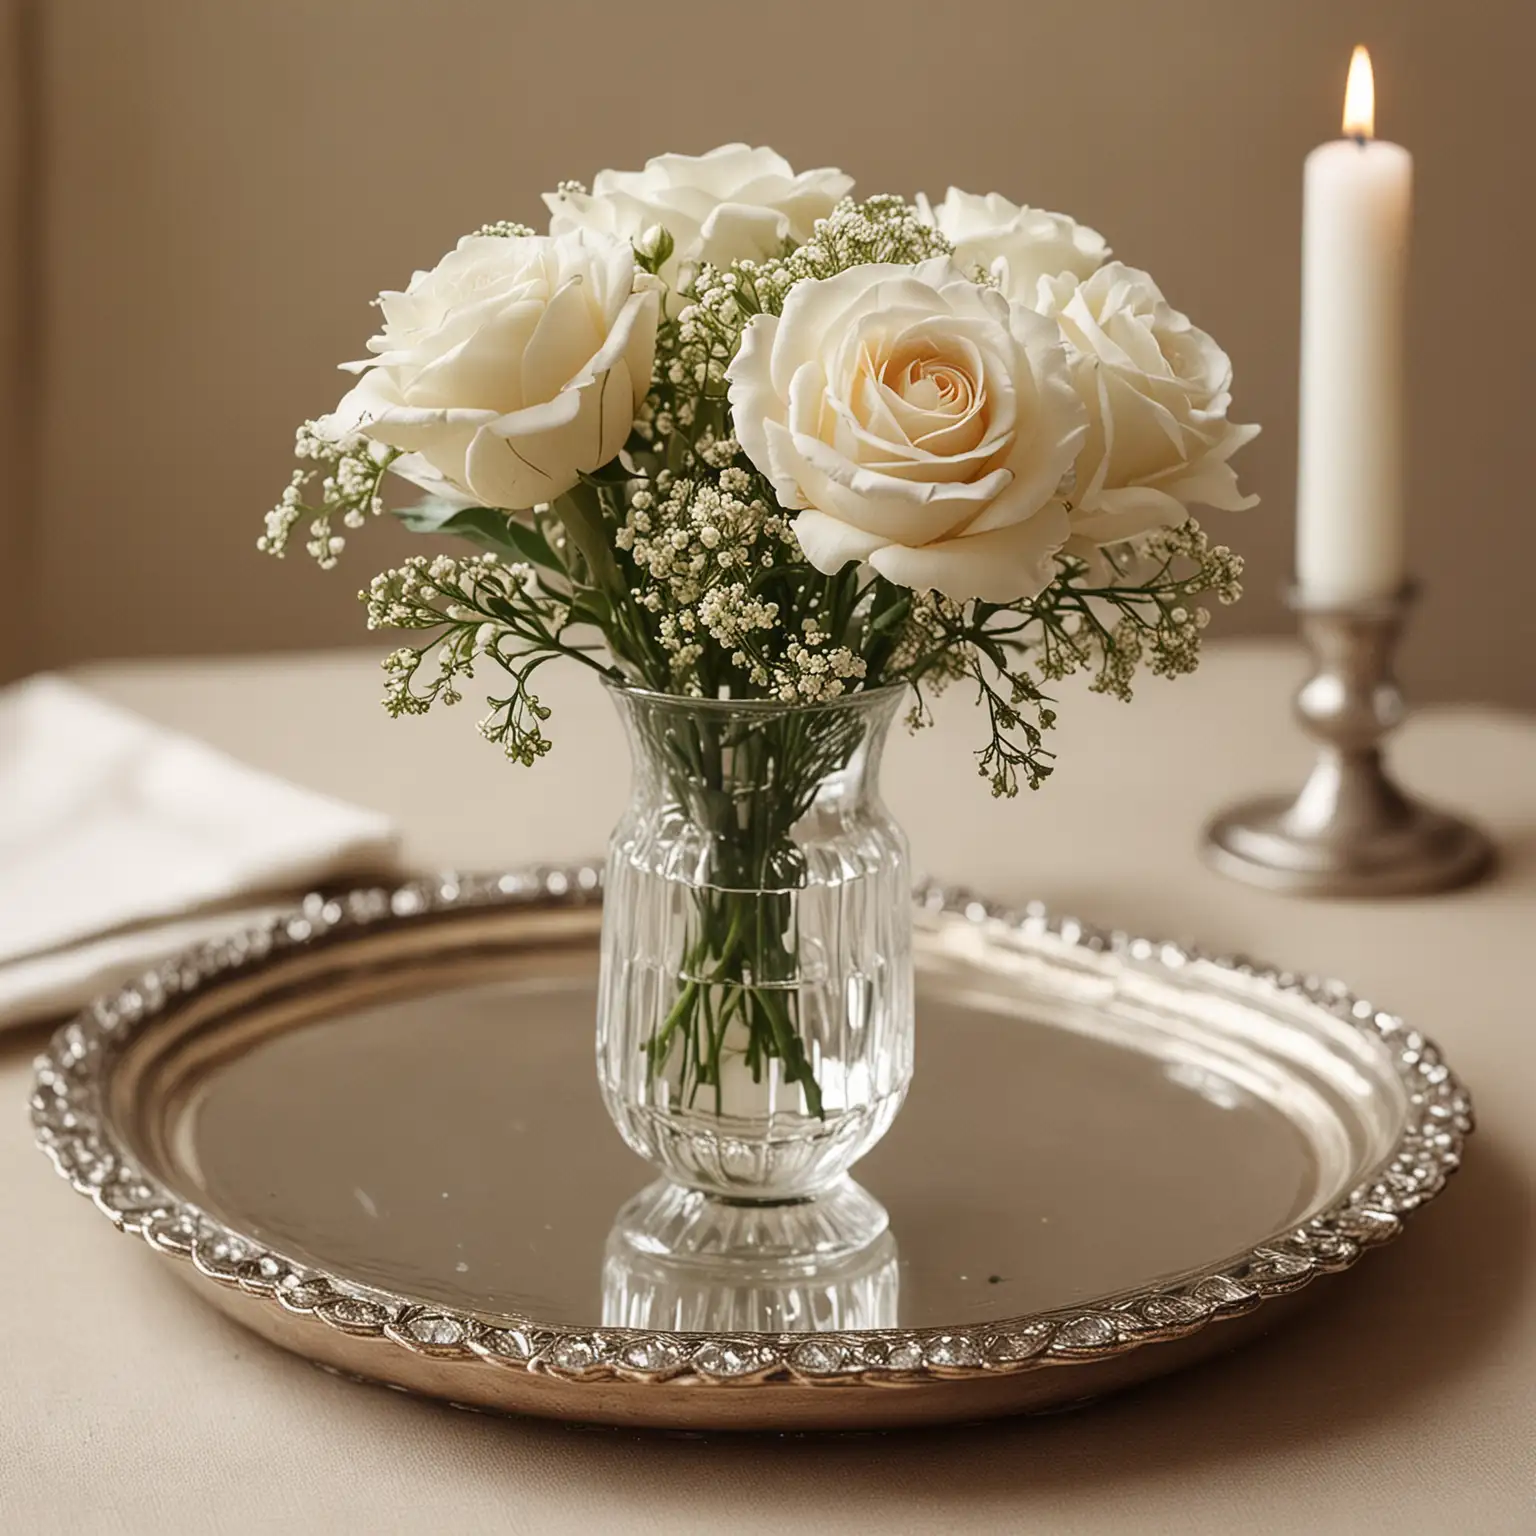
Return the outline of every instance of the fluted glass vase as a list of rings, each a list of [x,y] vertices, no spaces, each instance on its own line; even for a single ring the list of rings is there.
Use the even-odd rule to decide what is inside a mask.
[[[814,705],[689,699],[615,687],[610,691],[625,724],[632,754],[632,799],[611,840],[606,871],[597,1053],[603,1099],[623,1138],[634,1150],[679,1183],[724,1197],[775,1202],[815,1195],[832,1185],[886,1132],[907,1091],[913,1061],[910,878],[906,839],[878,795],[882,746],[904,691],[897,686]]]

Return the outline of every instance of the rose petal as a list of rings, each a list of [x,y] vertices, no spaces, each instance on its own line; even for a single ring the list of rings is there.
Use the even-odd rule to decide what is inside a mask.
[[[988,532],[962,536],[920,548],[888,544],[867,556],[873,568],[893,583],[919,590],[936,590],[953,599],[1007,603],[1034,597],[1056,577],[1055,554],[1065,544],[1072,528],[1060,503],[1053,503],[1022,522]]]
[[[544,307],[533,332],[519,353],[512,354],[520,363],[521,386],[520,397],[510,408],[549,400],[581,371],[603,344],[607,327],[595,302],[591,284],[583,282],[581,273],[566,279]]]
[[[1180,526],[1188,519],[1188,510],[1184,503],[1166,492],[1149,487],[1127,487],[1104,492],[1097,500],[1093,512],[1072,512],[1072,528],[1074,535],[1089,540],[1096,545],[1118,542],[1139,536],[1158,528]]]
[[[465,477],[465,456],[471,443],[484,425],[497,418],[494,412],[468,409],[439,411],[405,408],[395,408],[379,415],[366,429],[369,436],[382,443],[418,454],[447,479],[468,489]]]
[[[850,562],[867,560],[883,543],[878,537],[863,533],[847,524],[814,509],[801,512],[794,522],[794,531],[803,553],[812,566],[824,574],[834,574]]]
[[[472,403],[477,407],[502,412],[518,409],[525,402],[518,363],[536,331],[543,311],[539,304],[516,301],[484,317],[480,328],[418,370],[403,392],[412,406],[447,409]]]
[[[953,484],[909,481],[856,467],[820,441],[795,434],[791,442],[799,463],[796,478],[808,504],[838,517],[863,532],[914,546],[932,543],[968,525],[1014,478],[1007,469],[997,469],[974,481]]]
[[[738,442],[753,465],[773,482],[781,505],[794,507],[796,488],[791,474],[773,462],[767,432],[769,421],[783,422],[786,404],[772,385],[770,371],[779,317],[758,314],[747,327],[738,350],[726,370],[732,426]]]
[[[787,214],[774,207],[755,207],[746,203],[726,202],[714,207],[703,220],[700,237],[713,263],[721,267],[740,260],[762,260],[779,254],[789,233],[790,222]]]
[[[560,392],[554,399],[496,419],[477,430],[465,456],[467,483],[484,505],[520,511],[550,500],[570,489],[579,479],[578,463],[589,462],[598,433],[597,410],[600,386],[595,382]]]

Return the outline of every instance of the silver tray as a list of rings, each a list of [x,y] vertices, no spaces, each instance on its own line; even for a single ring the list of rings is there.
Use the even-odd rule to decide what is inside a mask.
[[[919,1064],[909,1104],[857,1177],[890,1214],[890,1232],[863,1255],[827,1268],[711,1271],[615,1244],[615,1219],[648,1180],[607,1122],[597,1096],[590,1041],[600,906],[597,872],[583,867],[435,881],[311,900],[285,920],[192,953],[105,1000],[60,1030],[38,1063],[32,1109],[37,1138],[62,1174],[120,1229],[139,1235],[214,1304],[263,1336],[330,1369],[483,1408],[606,1423],[729,1429],[872,1428],[1054,1408],[1130,1384],[1240,1342],[1317,1277],[1347,1268],[1441,1189],[1473,1124],[1469,1099],[1432,1043],[1336,985],[928,889],[918,894]]]

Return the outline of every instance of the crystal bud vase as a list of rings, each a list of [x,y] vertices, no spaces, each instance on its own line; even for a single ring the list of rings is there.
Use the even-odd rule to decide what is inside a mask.
[[[731,1199],[781,1201],[813,1196],[832,1185],[887,1131],[905,1096],[914,1062],[910,875],[906,839],[879,797],[878,774],[884,741],[905,690],[895,686],[820,704],[692,699],[612,687],[633,755],[631,801],[611,840],[606,869],[597,1046],[600,1091],[629,1147],[681,1184]]]

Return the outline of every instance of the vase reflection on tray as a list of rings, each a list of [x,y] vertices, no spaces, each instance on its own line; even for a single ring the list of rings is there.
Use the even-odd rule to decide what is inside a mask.
[[[619,1211],[607,1241],[603,1270],[603,1322],[606,1327],[690,1333],[768,1333],[878,1330],[896,1326],[899,1296],[898,1250],[883,1208],[863,1188],[844,1178],[817,1199],[773,1205],[731,1203],[662,1179],[642,1190]]]

